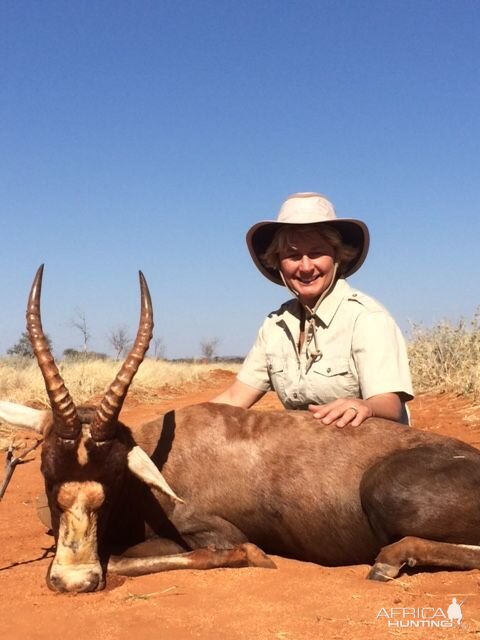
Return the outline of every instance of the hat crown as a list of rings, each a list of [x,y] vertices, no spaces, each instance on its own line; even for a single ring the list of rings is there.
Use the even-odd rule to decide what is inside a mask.
[[[288,197],[281,206],[277,219],[277,222],[301,224],[309,224],[317,222],[324,222],[336,219],[336,215],[335,210],[331,202],[324,196],[318,193],[307,192],[305,193],[296,193]]]

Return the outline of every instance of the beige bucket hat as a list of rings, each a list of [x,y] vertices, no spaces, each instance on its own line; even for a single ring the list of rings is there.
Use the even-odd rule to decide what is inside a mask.
[[[309,193],[296,193],[288,197],[282,205],[275,221],[270,220],[258,222],[250,228],[246,237],[247,245],[254,263],[263,275],[276,284],[285,285],[278,271],[263,264],[261,257],[266,251],[272,240],[275,232],[283,226],[290,225],[328,223],[328,226],[335,228],[340,234],[344,243],[358,249],[358,254],[353,260],[340,266],[339,275],[346,278],[358,270],[363,263],[368,252],[369,242],[369,232],[367,226],[361,221],[354,219],[337,218],[333,205],[326,197],[318,193],[307,192]]]

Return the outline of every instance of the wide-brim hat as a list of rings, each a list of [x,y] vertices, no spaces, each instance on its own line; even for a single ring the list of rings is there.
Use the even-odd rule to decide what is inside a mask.
[[[367,226],[361,220],[345,218],[337,218],[333,204],[324,196],[317,193],[297,193],[288,197],[284,202],[281,207],[276,220],[268,220],[259,222],[252,226],[247,233],[246,239],[248,248],[254,263],[263,275],[276,284],[285,285],[278,271],[264,264],[261,257],[267,251],[275,233],[278,229],[287,225],[299,225],[324,223],[340,232],[343,243],[359,250],[357,256],[348,262],[342,264],[339,269],[339,276],[348,277],[358,270],[363,263],[367,255],[369,246],[369,232]]]

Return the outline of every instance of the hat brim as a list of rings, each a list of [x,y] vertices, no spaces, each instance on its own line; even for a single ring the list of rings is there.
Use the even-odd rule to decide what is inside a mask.
[[[348,277],[357,271],[364,262],[368,252],[369,244],[369,233],[368,228],[362,221],[353,219],[336,219],[322,222],[310,223],[317,225],[325,224],[330,227],[334,228],[340,233],[343,243],[359,249],[358,255],[352,260],[344,264],[339,274],[343,277]],[[278,270],[267,267],[260,258],[267,250],[276,231],[282,227],[289,226],[293,223],[270,221],[262,221],[252,226],[247,233],[246,240],[250,254],[256,266],[264,276],[274,283],[284,286]]]

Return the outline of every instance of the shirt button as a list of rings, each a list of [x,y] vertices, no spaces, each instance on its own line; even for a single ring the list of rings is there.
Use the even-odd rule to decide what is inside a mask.
[[[298,394],[295,392],[294,394],[293,392],[293,396],[296,400],[298,398]]]
[[[326,370],[327,373],[330,373],[331,372],[331,368],[329,366]]]

